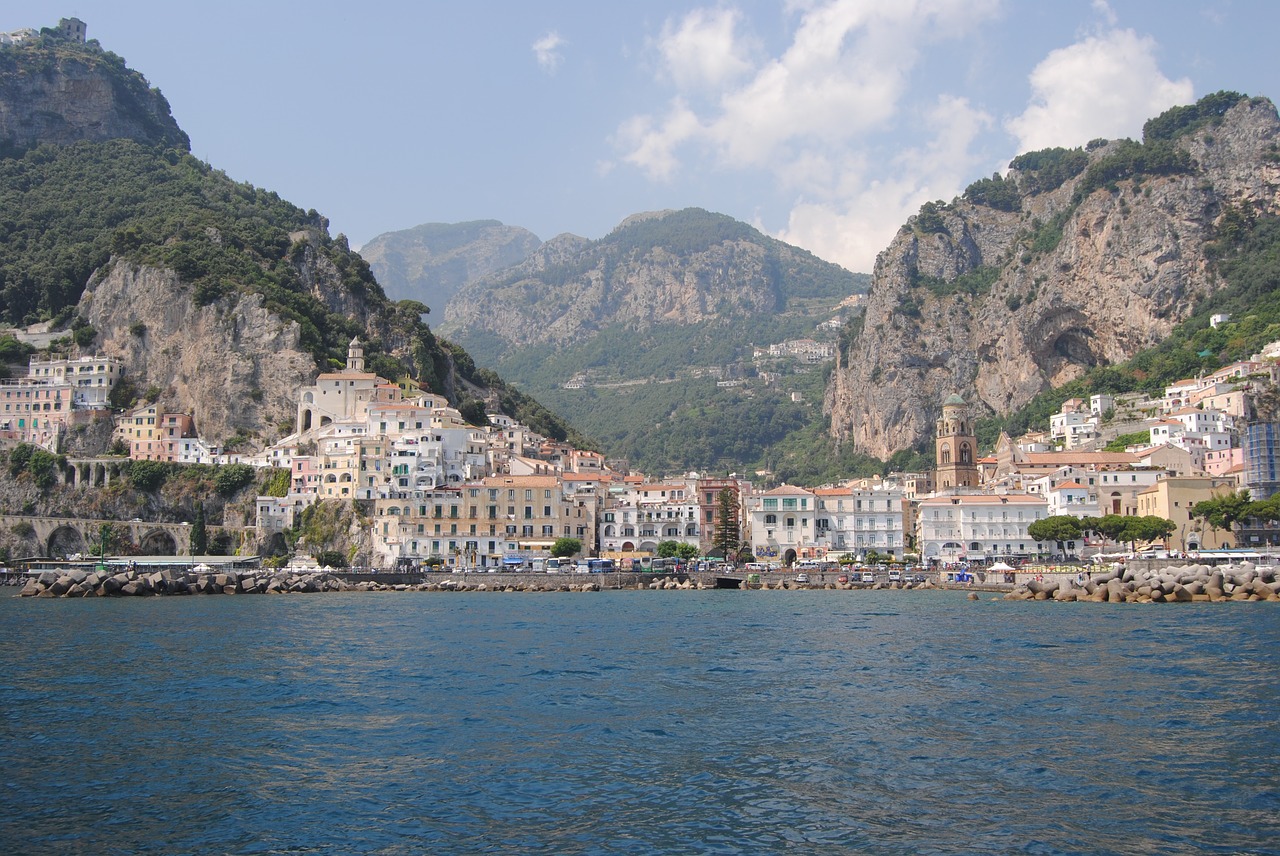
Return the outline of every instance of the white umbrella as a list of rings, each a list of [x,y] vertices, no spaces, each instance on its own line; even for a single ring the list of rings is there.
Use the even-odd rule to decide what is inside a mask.
[[[1011,566],[998,560],[987,569],[991,571],[1009,571],[1014,570]]]

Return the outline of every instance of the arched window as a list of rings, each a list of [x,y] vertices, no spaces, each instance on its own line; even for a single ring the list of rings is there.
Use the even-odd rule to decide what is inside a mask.
[[[951,464],[951,452],[950,447],[943,447],[941,454],[941,464]]]
[[[969,444],[966,442],[961,444],[960,449],[960,464],[972,464],[972,455]]]

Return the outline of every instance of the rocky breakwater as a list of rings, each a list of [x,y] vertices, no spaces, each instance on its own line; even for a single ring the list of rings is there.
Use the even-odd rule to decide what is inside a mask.
[[[279,594],[353,590],[358,588],[331,574],[258,571],[224,571],[208,573],[168,570],[147,573],[136,569],[118,572],[73,570],[59,573],[50,571],[31,577],[19,593],[19,597],[112,597],[217,594]]]
[[[1133,603],[1280,601],[1280,583],[1273,568],[1259,568],[1250,563],[1218,568],[1198,564],[1170,567],[1157,571],[1136,571],[1130,568],[1116,568],[1101,574],[1095,574],[1082,584],[1072,579],[1053,581],[1031,581],[1021,584],[1004,597],[1008,600],[1050,600],[1062,602]]]
[[[771,591],[819,590],[840,591],[862,590],[867,591],[895,590],[908,591],[938,590],[938,586],[930,581],[915,583],[909,582],[905,583],[878,581],[874,583],[846,582],[801,582],[790,579],[772,580],[766,579],[759,583],[741,582],[738,588],[745,589]]]

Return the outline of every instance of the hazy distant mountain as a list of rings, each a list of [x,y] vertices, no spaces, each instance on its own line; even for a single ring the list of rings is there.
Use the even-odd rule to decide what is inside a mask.
[[[633,215],[599,241],[564,234],[551,239],[519,264],[468,285],[449,302],[440,330],[467,347],[477,360],[508,377],[605,445],[607,452],[653,472],[695,469],[742,469],[760,460],[772,443],[821,419],[823,361],[754,359],[755,349],[795,338],[834,344],[841,322],[856,312],[846,301],[865,291],[869,280],[759,232],[748,224],[698,208]]]
[[[373,238],[360,251],[388,295],[395,299],[414,299],[426,304],[437,315],[442,315],[446,303],[468,283],[518,263],[543,244],[538,237],[526,229],[505,225],[494,219],[452,224],[430,223],[403,230],[385,233]]]

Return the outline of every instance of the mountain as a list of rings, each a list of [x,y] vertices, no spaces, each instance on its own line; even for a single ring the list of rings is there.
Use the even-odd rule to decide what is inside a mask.
[[[272,192],[234,181],[187,153],[186,136],[173,123],[163,98],[138,74],[94,43],[78,43],[47,34],[31,42],[0,46],[0,116],[9,124],[8,145],[0,155],[0,320],[19,325],[45,321],[68,334],[59,346],[121,358],[127,381],[117,386],[117,404],[124,406],[141,398],[173,411],[192,413],[203,438],[263,443],[289,431],[296,409],[294,391],[343,361],[351,338],[363,340],[370,369],[392,379],[412,378],[446,397],[479,425],[486,405],[500,408],[555,438],[571,437],[567,425],[492,373],[479,370],[463,349],[437,338],[420,317],[427,309],[418,302],[388,300],[364,260],[350,250],[344,236],[330,237],[323,216],[295,207]],[[76,82],[57,91],[57,80]]]
[[[386,292],[395,299],[413,299],[441,312],[449,300],[468,283],[517,264],[543,244],[537,236],[523,228],[505,225],[494,219],[453,224],[429,223],[404,230],[380,234],[361,247],[360,254],[368,263]]]
[[[816,326],[855,311],[840,304],[865,289],[867,280],[724,215],[689,209],[633,215],[598,242],[567,234],[549,240],[518,265],[469,284],[448,303],[440,329],[593,437],[613,456],[626,458],[631,465],[655,472],[695,469],[740,469],[760,461],[769,447],[817,419],[824,378],[821,363],[781,360],[765,365],[752,360],[755,349],[792,339],[836,339],[837,329],[821,330]]]
[[[15,151],[40,143],[69,144],[84,140],[98,142],[113,139],[127,139],[189,151],[189,139],[171,116],[170,106],[159,90],[151,87],[142,75],[127,68],[121,56],[100,49],[94,40],[85,45],[48,32],[29,43],[5,46],[0,52],[0,151]]]
[[[825,406],[834,440],[880,458],[927,443],[942,400],[958,391],[981,414],[1010,414],[1041,392],[1079,377],[1091,368],[1122,362],[1161,342],[1225,283],[1213,264],[1219,239],[1244,220],[1280,213],[1280,127],[1275,106],[1267,99],[1220,92],[1147,121],[1142,142],[1095,140],[1082,149],[1051,149],[1015,157],[1008,175],[979,180],[954,201],[928,203],[905,224],[877,261],[865,316],[855,320],[826,390]]]

